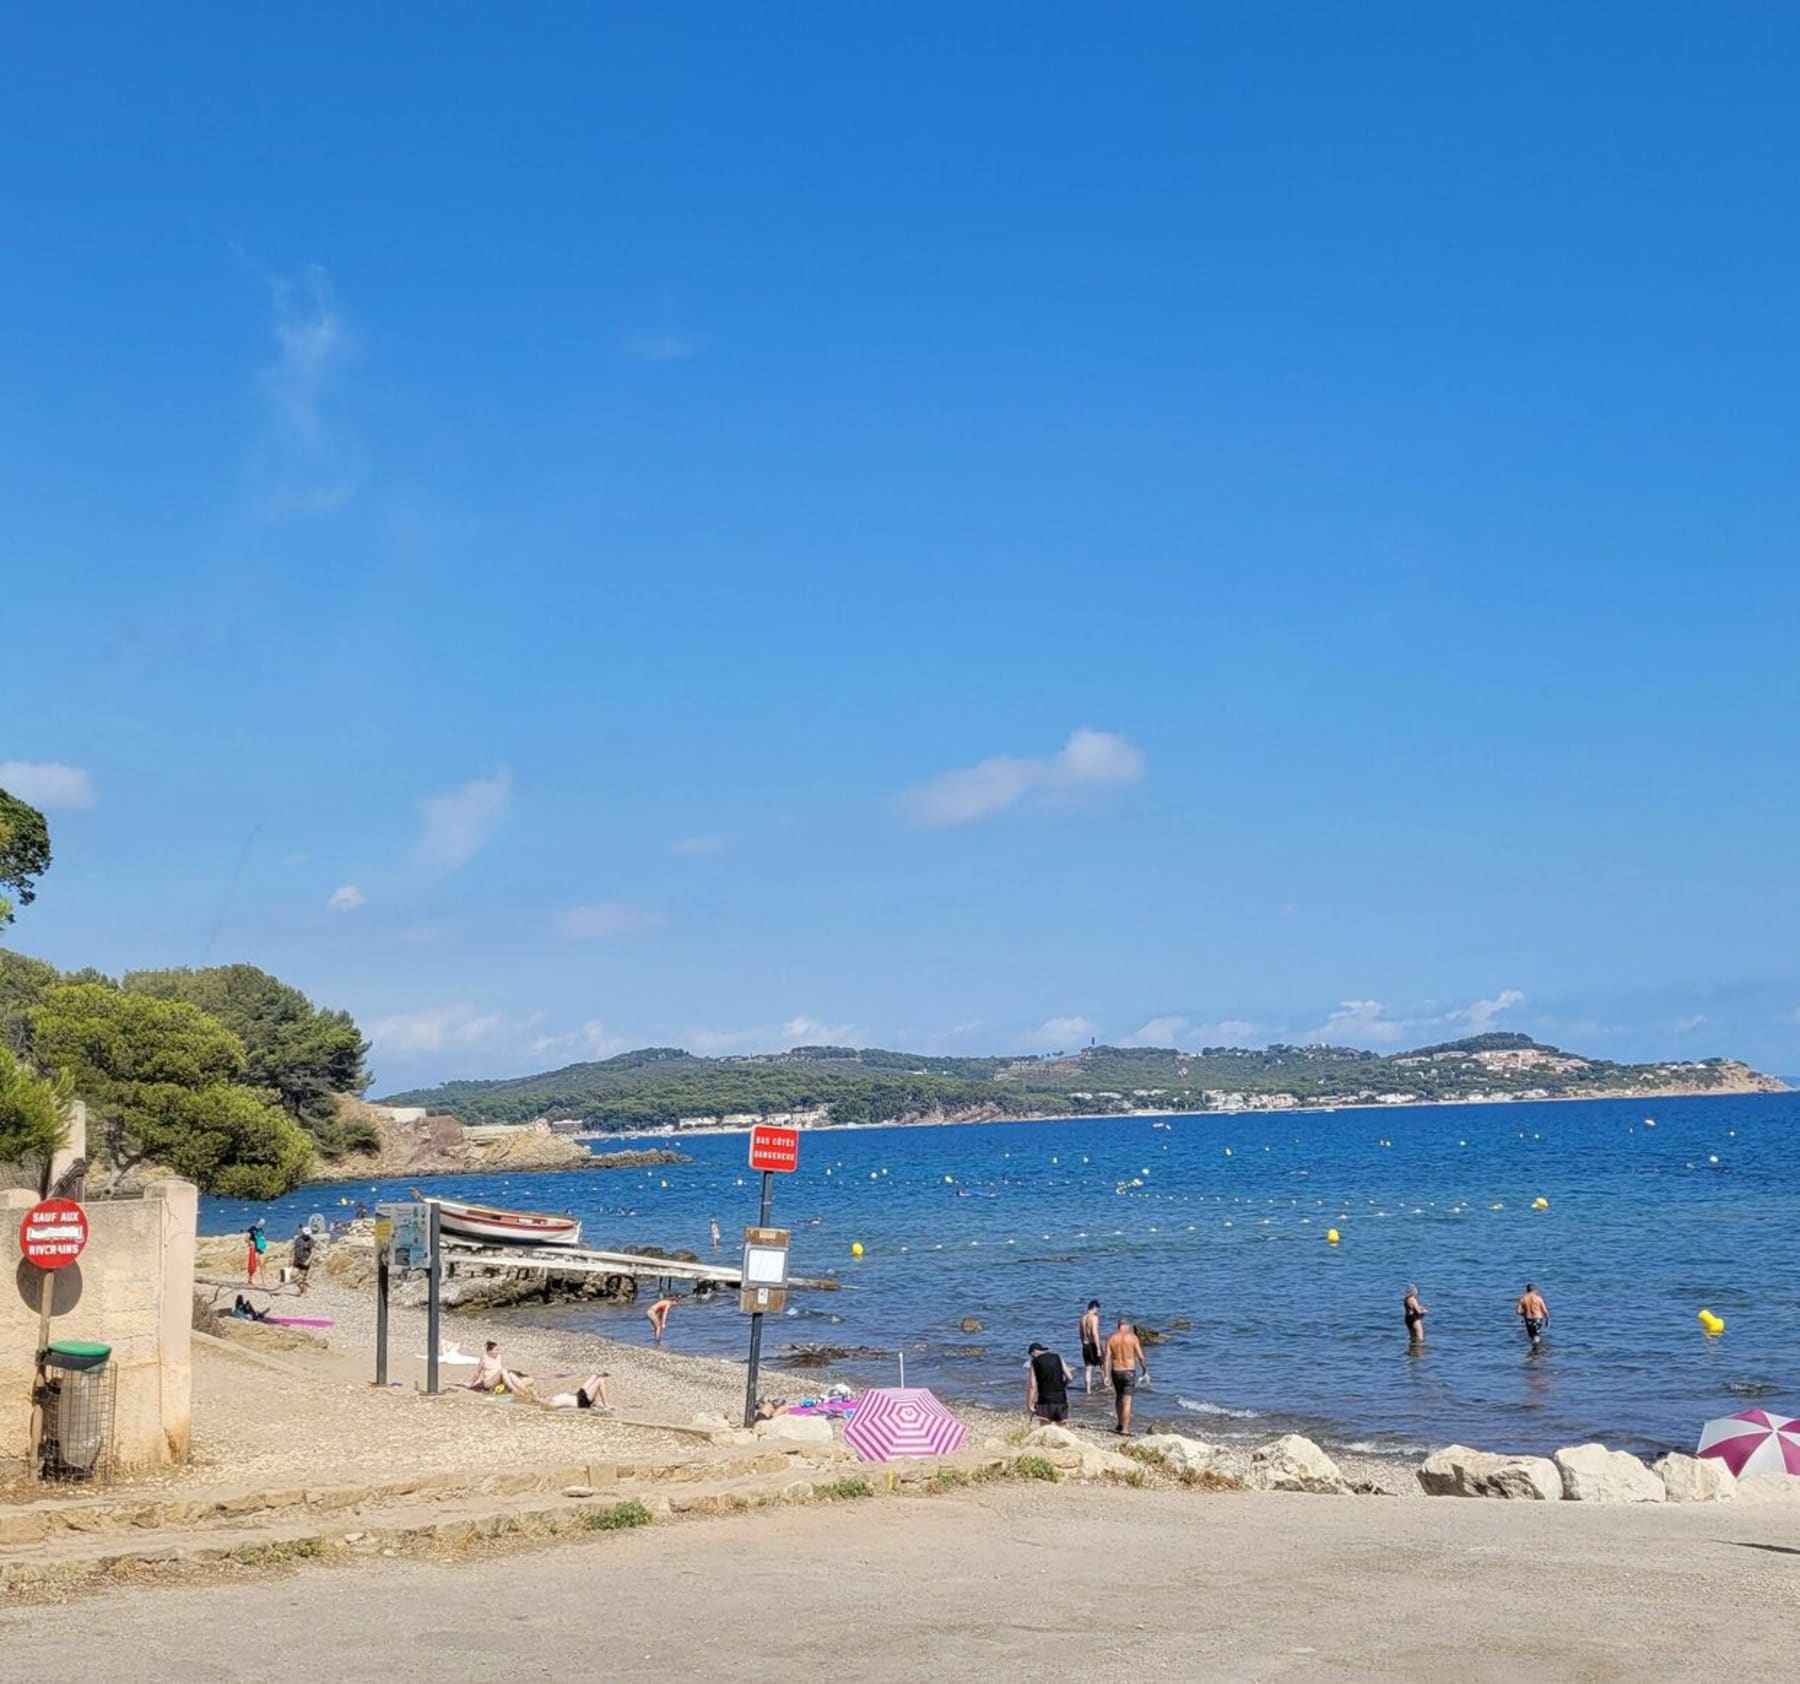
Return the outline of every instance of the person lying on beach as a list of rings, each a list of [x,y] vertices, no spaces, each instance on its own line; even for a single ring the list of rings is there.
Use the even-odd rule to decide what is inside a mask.
[[[1416,1345],[1424,1343],[1425,1337],[1424,1321],[1429,1309],[1419,1301],[1417,1284],[1408,1285],[1403,1304],[1404,1319],[1410,1342]]]
[[[1101,1311],[1100,1300],[1091,1300],[1080,1322],[1079,1335],[1084,1371],[1084,1390],[1090,1396],[1094,1386],[1095,1371],[1099,1370],[1102,1386],[1107,1378],[1102,1346]]]
[[[1067,1420],[1069,1412],[1068,1385],[1074,1376],[1059,1354],[1048,1350],[1043,1344],[1034,1342],[1028,1348],[1026,1407],[1029,1416],[1049,1423],[1060,1423]]]
[[[505,1367],[501,1359],[497,1342],[490,1340],[485,1343],[483,1355],[478,1361],[475,1373],[465,1385],[472,1391],[491,1393],[503,1390],[513,1393],[523,1393],[529,1390],[529,1376],[514,1372]]]
[[[603,1372],[589,1376],[574,1393],[559,1393],[547,1400],[547,1407],[554,1409],[573,1409],[588,1410],[597,1408],[605,1412],[611,1408],[605,1383],[607,1376]]]
[[[668,1315],[675,1306],[675,1299],[665,1296],[649,1307],[645,1312],[653,1330],[654,1342],[657,1346],[661,1345]]]
[[[1525,1290],[1516,1307],[1516,1313],[1520,1316],[1532,1347],[1538,1347],[1542,1334],[1550,1320],[1550,1311],[1546,1302],[1533,1284],[1528,1282]]]
[[[1129,1436],[1131,1431],[1133,1393],[1140,1377],[1148,1382],[1149,1372],[1142,1345],[1128,1317],[1121,1313],[1117,1329],[1107,1342],[1106,1361],[1114,1390],[1118,1435]]]

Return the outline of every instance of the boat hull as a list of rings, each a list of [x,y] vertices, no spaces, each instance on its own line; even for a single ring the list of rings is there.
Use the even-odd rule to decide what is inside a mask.
[[[437,1200],[441,1232],[458,1237],[505,1243],[523,1243],[541,1246],[574,1246],[579,1243],[581,1224],[577,1218],[536,1213],[514,1212],[488,1207],[467,1205],[445,1200]]]

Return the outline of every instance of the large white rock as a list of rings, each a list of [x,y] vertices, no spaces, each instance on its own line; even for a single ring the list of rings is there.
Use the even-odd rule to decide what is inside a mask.
[[[1740,1478],[1735,1482],[1734,1495],[1738,1502],[1757,1504],[1779,1503],[1783,1504],[1800,1503],[1800,1477],[1779,1473],[1759,1473]]]
[[[1653,1465],[1653,1470],[1662,1480],[1668,1502],[1687,1502],[1731,1500],[1737,1496],[1737,1481],[1729,1468],[1721,1461],[1713,1457],[1698,1458],[1678,1453],[1670,1453]]]
[[[758,1439],[773,1439],[804,1444],[829,1444],[834,1442],[830,1417],[781,1414],[770,1419],[757,1421],[753,1431]]]
[[[1569,1500],[1613,1504],[1666,1501],[1663,1481],[1632,1454],[1612,1451],[1599,1444],[1589,1444],[1557,1450],[1553,1459],[1560,1474],[1564,1497]]]
[[[1022,1441],[1023,1446],[1034,1449],[1081,1450],[1087,1447],[1087,1441],[1065,1427],[1046,1423],[1030,1431]]]
[[[1416,1472],[1421,1486],[1428,1495],[1510,1498],[1524,1500],[1560,1500],[1563,1495],[1562,1478],[1555,1464],[1546,1458],[1505,1456],[1452,1445],[1433,1453]]]
[[[1168,1467],[1179,1472],[1201,1472],[1209,1469],[1215,1454],[1215,1447],[1193,1438],[1173,1433],[1143,1435],[1134,1441],[1136,1449],[1143,1454],[1155,1457]]]
[[[1336,1465],[1317,1444],[1300,1435],[1290,1434],[1255,1449],[1252,1453],[1247,1483],[1254,1489],[1339,1494],[1347,1494],[1350,1488]]]
[[[1139,1464],[1127,1456],[1090,1446],[1082,1450],[1076,1470],[1082,1480],[1095,1480],[1107,1477],[1120,1477],[1137,1480],[1143,1480],[1143,1471]]]

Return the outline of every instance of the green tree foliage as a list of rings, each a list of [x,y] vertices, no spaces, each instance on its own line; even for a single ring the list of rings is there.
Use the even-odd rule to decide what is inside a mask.
[[[60,979],[54,967],[43,961],[0,949],[0,1047],[22,1057],[30,1053],[30,1011]]]
[[[0,1162],[38,1169],[64,1144],[71,1087],[67,1077],[52,1081],[38,1076],[6,1050],[0,1049]]]
[[[345,1123],[337,1103],[339,1095],[360,1094],[368,1083],[366,1043],[348,1012],[320,1010],[301,992],[250,964],[205,968],[129,972],[124,979],[125,990],[195,1006],[233,1031],[244,1045],[247,1081],[274,1092],[289,1117],[308,1131],[326,1156],[377,1144],[368,1125]]]
[[[52,862],[47,824],[42,813],[5,791],[0,789],[0,889],[11,893],[0,893],[0,930],[13,923],[16,906],[29,905],[35,897],[35,884]]]
[[[235,1033],[193,1005],[95,983],[60,983],[49,989],[30,1013],[33,1056],[40,1068],[65,1073],[104,1131],[107,1157],[121,1170],[152,1160],[196,1181],[204,1190],[244,1197],[275,1197],[304,1180],[313,1155],[311,1142],[267,1091],[245,1085],[246,1054]]]

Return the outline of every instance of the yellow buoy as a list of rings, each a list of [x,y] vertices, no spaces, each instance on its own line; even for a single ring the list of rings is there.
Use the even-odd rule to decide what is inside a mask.
[[[851,1250],[852,1256],[859,1258],[864,1255],[864,1245],[859,1241],[852,1243]]]
[[[955,1178],[948,1174],[943,1177],[945,1184],[952,1184]]]
[[[1697,1312],[1697,1317],[1707,1335],[1714,1336],[1721,1334],[1725,1329],[1725,1321],[1706,1308],[1702,1308]]]
[[[1337,1245],[1340,1241],[1340,1236],[1339,1232],[1336,1228],[1332,1228],[1327,1231],[1326,1237],[1328,1244]]]
[[[1540,1196],[1533,1201],[1532,1208],[1536,1210],[1544,1210],[1549,1208],[1549,1202],[1546,1197]]]

